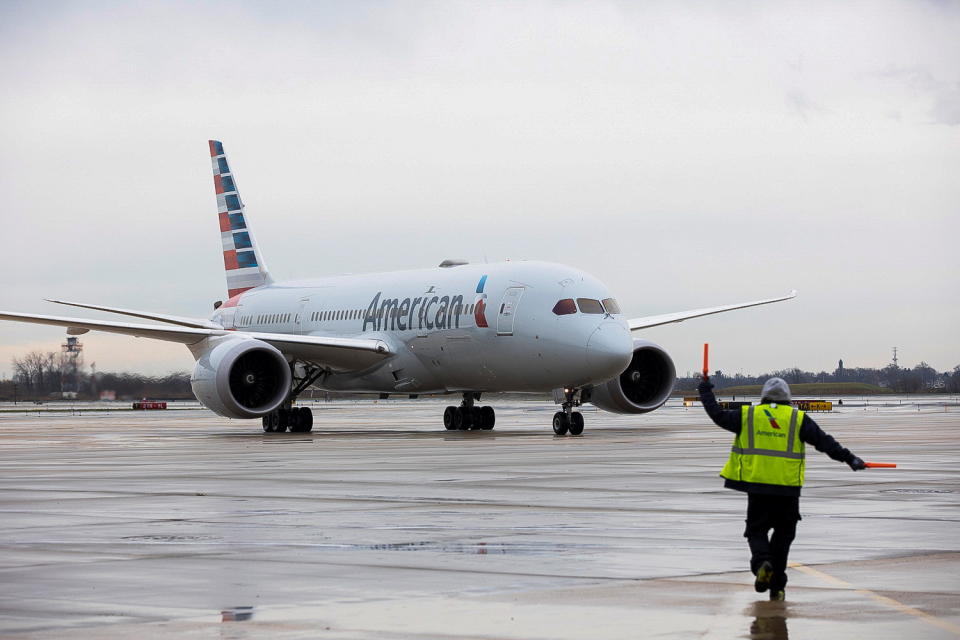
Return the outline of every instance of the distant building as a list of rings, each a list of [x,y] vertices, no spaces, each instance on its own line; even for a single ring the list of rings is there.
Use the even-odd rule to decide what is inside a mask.
[[[99,399],[102,401],[116,401],[116,392],[113,390],[102,390],[99,395]]]

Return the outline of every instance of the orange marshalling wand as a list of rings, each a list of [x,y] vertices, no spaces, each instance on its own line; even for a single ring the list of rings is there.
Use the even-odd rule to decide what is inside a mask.
[[[703,368],[702,372],[704,380],[708,379],[708,370],[709,372],[708,363],[708,353],[709,347],[708,343],[704,343],[703,358]]]
[[[897,465],[893,463],[869,462],[865,462],[866,468],[897,468]]]

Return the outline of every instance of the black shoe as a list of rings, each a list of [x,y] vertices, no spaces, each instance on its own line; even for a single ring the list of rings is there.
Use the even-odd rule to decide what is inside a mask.
[[[775,589],[770,591],[769,596],[769,601],[785,601],[785,589]]]
[[[761,593],[768,590],[774,574],[774,571],[772,565],[769,561],[764,561],[756,572],[755,588],[756,592]]]

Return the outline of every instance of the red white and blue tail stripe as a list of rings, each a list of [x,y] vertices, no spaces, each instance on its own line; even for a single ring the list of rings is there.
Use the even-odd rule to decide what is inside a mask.
[[[210,140],[209,143],[217,202],[228,294],[231,298],[247,290],[272,282],[248,223],[235,181],[220,141]]]

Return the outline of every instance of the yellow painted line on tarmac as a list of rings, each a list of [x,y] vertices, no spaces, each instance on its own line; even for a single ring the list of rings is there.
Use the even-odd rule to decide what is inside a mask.
[[[919,619],[931,625],[947,631],[960,637],[960,626],[929,614],[889,597],[878,594],[870,590],[856,588],[850,583],[817,569],[798,563],[790,563],[789,566],[807,574],[818,578],[823,581],[839,587],[852,590],[857,593],[867,596],[877,602]]]

